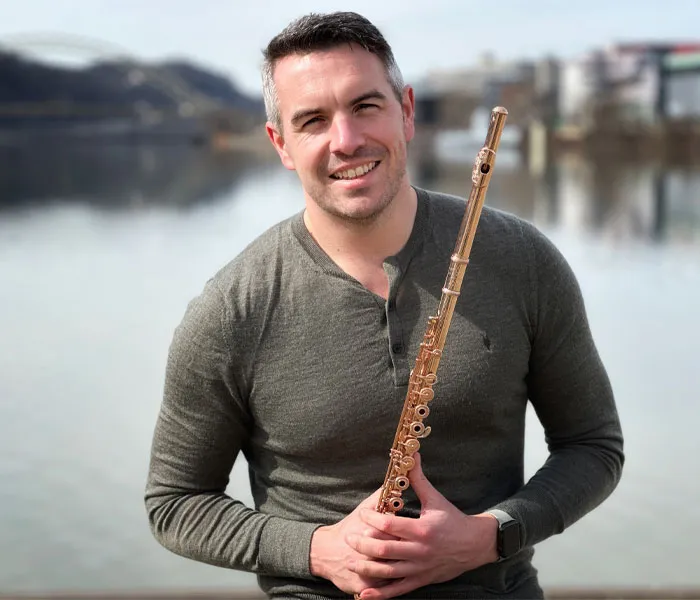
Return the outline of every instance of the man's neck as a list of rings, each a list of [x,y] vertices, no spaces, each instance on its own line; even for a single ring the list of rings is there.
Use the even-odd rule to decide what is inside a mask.
[[[387,300],[389,292],[389,282],[383,267],[384,260],[389,256],[395,255],[405,246],[413,229],[417,208],[417,196],[415,190],[408,184],[392,201],[376,219],[370,222],[356,223],[338,218],[319,209],[314,205],[307,205],[307,209],[304,213],[304,221],[310,234],[331,259],[345,272],[356,279],[371,292]]]
[[[405,186],[385,210],[372,221],[355,223],[335,217],[316,207],[307,208],[304,214],[304,221],[308,230],[322,249],[336,262],[342,266],[347,261],[358,264],[381,266],[386,257],[395,255],[403,248],[410,236],[414,223],[417,207],[417,194],[411,186]]]

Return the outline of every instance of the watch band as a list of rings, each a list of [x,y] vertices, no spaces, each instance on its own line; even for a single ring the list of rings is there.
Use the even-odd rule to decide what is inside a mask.
[[[511,515],[504,511],[499,509],[493,509],[485,512],[492,515],[498,520],[500,526],[501,526],[508,522],[515,520]]]
[[[520,550],[522,541],[519,522],[506,512],[498,509],[493,509],[486,512],[496,518],[499,524],[497,535],[497,550],[499,557],[497,562],[501,562],[511,557]]]

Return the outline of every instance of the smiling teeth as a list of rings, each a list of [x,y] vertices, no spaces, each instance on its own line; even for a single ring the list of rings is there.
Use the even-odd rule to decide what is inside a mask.
[[[331,177],[335,179],[340,179],[347,180],[356,178],[361,176],[367,173],[377,166],[378,162],[373,162],[358,167],[354,169],[351,169],[333,174]]]

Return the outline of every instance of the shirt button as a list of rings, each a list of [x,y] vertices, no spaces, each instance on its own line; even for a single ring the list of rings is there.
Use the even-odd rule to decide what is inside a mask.
[[[401,342],[397,342],[392,345],[392,351],[396,354],[402,354],[404,350],[404,346]]]

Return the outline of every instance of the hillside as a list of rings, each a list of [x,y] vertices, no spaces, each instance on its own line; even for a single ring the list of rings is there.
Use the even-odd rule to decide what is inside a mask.
[[[247,123],[264,120],[264,110],[261,98],[251,97],[239,91],[229,79],[191,63],[175,62],[156,64],[131,63],[124,61],[102,61],[83,68],[70,68],[27,59],[13,54],[0,52],[0,128],[7,129],[91,122],[140,115],[145,111],[160,112],[169,116],[192,116],[192,110],[217,108],[239,117]],[[190,111],[183,115],[183,107],[187,107]]]

